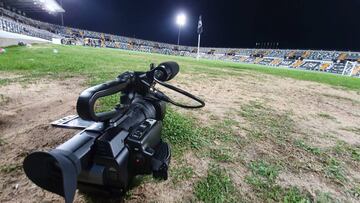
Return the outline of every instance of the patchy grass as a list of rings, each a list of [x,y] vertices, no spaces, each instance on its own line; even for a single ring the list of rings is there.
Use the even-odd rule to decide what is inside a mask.
[[[180,114],[171,108],[168,108],[164,121],[163,136],[171,145],[174,152],[175,156],[180,155],[186,150],[193,149],[197,151],[198,155],[204,155],[214,159],[214,160],[227,162],[232,160],[234,158],[230,149],[228,150],[229,144],[237,143],[238,139],[234,135],[234,133],[231,127],[234,123],[229,121],[219,122],[217,124],[208,126],[201,126],[200,128],[198,122],[194,118]],[[213,145],[217,147],[208,147]]]
[[[3,173],[7,173],[5,174],[11,173],[15,171],[18,171],[22,169],[22,165],[16,164],[10,164],[8,165],[4,165],[0,166],[0,172]]]
[[[0,146],[2,146],[6,144],[6,143],[1,137],[0,139]],[[1,125],[1,121],[0,123]]]
[[[360,102],[360,101],[355,100],[351,98],[344,97],[337,95],[330,94],[324,93],[322,95],[326,97],[333,98],[333,99],[342,100],[350,102],[355,105],[355,104],[359,104]]]
[[[360,148],[358,147],[354,148],[352,148],[349,150],[351,153],[351,158],[355,160],[356,161],[360,162]]]
[[[343,183],[347,180],[344,169],[341,163],[335,158],[330,158],[326,161],[325,165],[326,163],[325,169],[324,167],[325,176],[339,183]]]
[[[357,184],[359,185],[352,187],[354,188],[349,189],[351,190],[349,191],[352,196],[358,199],[360,199],[360,184]]]
[[[330,193],[322,192],[317,192],[317,195],[314,202],[319,203],[339,202],[339,201],[332,197]]]
[[[8,84],[10,80],[8,79],[0,79],[0,86]]]
[[[280,167],[276,165],[269,164],[263,160],[258,160],[250,163],[248,167],[252,174],[246,176],[246,181],[255,191],[257,195],[263,199],[268,201],[283,202],[310,202],[311,200],[308,194],[305,194],[295,187],[286,188],[282,188],[282,187],[276,184],[276,179],[279,175]]]
[[[174,184],[176,184],[179,182],[185,181],[188,180],[193,177],[195,173],[194,172],[192,167],[191,166],[181,165],[176,165],[178,166],[171,167],[170,170],[170,176],[173,178],[171,179]]]
[[[220,141],[224,143],[237,142],[235,135],[234,137],[234,132],[232,128],[231,129],[232,125],[236,125],[235,124],[231,122],[227,122],[227,120],[223,121],[220,121],[216,122],[216,124],[208,126],[204,126],[202,129],[202,133],[204,137],[205,137],[209,140],[216,141]]]
[[[312,202],[310,197],[309,196],[304,194],[296,187],[292,187],[288,189],[287,188],[284,192],[283,190],[283,195],[282,202],[287,203],[308,203]]]
[[[119,93],[109,96],[100,98],[96,101],[95,106],[95,112],[97,113],[110,111],[114,110],[114,109],[120,102],[120,94]]]
[[[251,162],[248,166],[251,172],[251,175],[246,176],[245,180],[248,184],[252,186],[258,196],[264,199],[271,199],[275,201],[280,201],[281,197],[281,187],[277,185],[276,185],[275,181],[277,177],[279,174],[279,168],[280,167],[269,164],[262,160],[258,161]]]
[[[233,149],[225,148],[214,148],[209,150],[209,157],[218,162],[230,162],[234,161],[235,157],[234,156],[234,151]]]
[[[5,96],[2,94],[0,94],[0,105],[5,105],[10,102],[10,98]]]
[[[360,128],[356,127],[343,127],[345,128],[340,128],[343,130],[355,133],[355,134],[360,135]]]
[[[333,152],[337,155],[343,157],[349,158],[355,161],[360,162],[360,146],[354,146],[350,145],[345,142],[341,141],[338,141],[333,149]]]
[[[201,129],[195,127],[196,123],[194,119],[184,116],[170,108],[168,108],[167,113],[164,120],[164,125],[163,129],[162,134],[165,140],[169,142],[173,148],[175,155],[180,155],[187,149],[199,149],[203,146],[206,141],[201,134]]]
[[[229,175],[227,174],[225,169],[214,166],[209,169],[207,176],[202,179],[196,183],[194,192],[197,199],[204,202],[214,202],[218,203],[229,202],[239,202],[240,198],[237,194],[234,184],[231,179]]]
[[[335,120],[337,119],[329,114],[325,113],[318,113],[317,115],[322,118],[328,119],[331,120]]]
[[[294,144],[295,146],[300,148],[312,154],[317,155],[317,156],[322,154],[322,150],[320,148],[311,146],[305,143],[303,140],[298,139],[294,141]]]
[[[272,109],[264,107],[263,105],[257,102],[250,102],[250,103],[242,106],[240,115],[250,122],[250,127],[244,127],[250,137],[259,138],[269,137],[273,137],[281,139],[288,137],[293,130],[294,124],[293,120],[290,118],[289,113],[279,113]]]

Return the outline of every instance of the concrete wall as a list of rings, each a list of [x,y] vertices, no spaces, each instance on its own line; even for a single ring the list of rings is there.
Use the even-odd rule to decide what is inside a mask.
[[[23,42],[28,44],[39,43],[51,43],[51,41],[46,40],[39,38],[23,35],[15,33],[12,33],[0,30],[0,47],[5,47],[9,46],[16,45],[20,42]]]

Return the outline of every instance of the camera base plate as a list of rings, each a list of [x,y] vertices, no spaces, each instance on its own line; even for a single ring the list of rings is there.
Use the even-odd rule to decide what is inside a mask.
[[[97,122],[91,121],[87,121],[82,119],[77,115],[70,115],[68,116],[67,116],[58,120],[51,122],[51,125],[55,127],[70,129],[77,129],[81,130],[86,128]]]

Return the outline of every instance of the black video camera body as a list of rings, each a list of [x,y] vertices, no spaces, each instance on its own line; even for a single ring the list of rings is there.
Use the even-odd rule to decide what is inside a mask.
[[[152,174],[154,178],[166,180],[168,176],[168,169],[171,155],[169,145],[161,139],[162,122],[166,111],[166,102],[185,108],[199,108],[205,105],[203,101],[193,95],[164,82],[174,78],[180,69],[176,62],[165,62],[156,67],[152,64],[149,72],[126,72],[120,75],[113,81],[91,87],[82,92],[77,101],[77,111],[78,115],[65,117],[51,124],[56,127],[82,129],[82,131],[66,142],[50,152],[34,152],[26,157],[23,164],[24,170],[29,179],[42,188],[65,197],[65,203],[72,203],[77,188],[84,193],[95,193],[113,197],[123,195],[128,188],[131,181],[136,175]],[[155,88],[155,84],[159,84],[185,95],[199,102],[199,106],[188,106],[177,103]],[[96,113],[94,109],[95,103],[99,98],[108,96],[121,92],[120,104],[115,107],[113,111]]]

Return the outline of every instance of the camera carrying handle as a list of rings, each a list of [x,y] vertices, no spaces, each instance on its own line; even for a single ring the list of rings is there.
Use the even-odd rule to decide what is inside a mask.
[[[93,121],[98,122],[102,122],[110,119],[117,114],[117,111],[115,110],[107,112],[96,113],[94,110],[95,103],[99,98],[109,96],[117,93],[126,89],[126,87],[130,84],[130,80],[133,74],[126,72],[118,77],[116,80],[111,81],[91,87],[83,91],[80,95],[77,101],[77,105],[76,106],[79,117],[85,120]]]
[[[205,106],[205,102],[199,98],[193,95],[188,92],[178,88],[165,82],[175,77],[179,71],[179,65],[175,62],[164,62],[155,67],[151,68],[151,70],[147,72],[126,72],[118,76],[116,80],[111,81],[91,87],[83,91],[80,95],[77,102],[77,112],[80,118],[84,120],[99,122],[107,121],[114,117],[119,112],[115,110],[106,112],[96,113],[94,109],[95,103],[99,98],[109,96],[130,89],[144,93],[150,93],[158,99],[183,108],[201,108]],[[179,103],[173,100],[163,93],[155,89],[155,84],[158,84],[177,92],[197,102],[197,105],[188,105]]]

